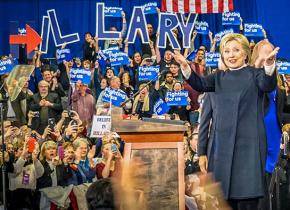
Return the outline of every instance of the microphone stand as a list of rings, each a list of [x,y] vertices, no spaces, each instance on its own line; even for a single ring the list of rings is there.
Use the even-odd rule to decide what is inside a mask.
[[[163,74],[163,72],[167,72],[165,71],[164,71],[161,73],[159,72],[156,77],[155,77],[151,80],[146,83],[145,83],[144,87],[143,87],[134,94],[129,98],[122,103],[121,106],[122,107],[123,107],[129,102],[135,98],[141,91],[155,81],[157,80],[155,79],[159,80],[159,79]]]
[[[3,104],[7,101],[1,100],[0,101],[0,107],[1,121],[1,125],[2,141],[2,145],[1,149],[2,155],[2,164],[3,162],[2,169],[2,186],[3,202],[4,210],[8,209],[7,208],[6,195],[6,174],[5,157],[5,151],[6,151],[5,147],[4,130],[4,125],[3,108]]]

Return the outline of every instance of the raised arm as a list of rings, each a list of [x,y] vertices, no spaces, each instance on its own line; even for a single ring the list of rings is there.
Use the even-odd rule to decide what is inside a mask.
[[[184,56],[181,55],[180,52],[179,52],[175,50],[173,56],[176,62],[177,62],[180,64],[182,73],[184,77],[188,82],[191,87],[197,91],[202,92],[214,92],[215,90],[215,75],[217,74],[210,74],[210,75],[205,77],[201,77],[198,75],[193,71],[191,69],[187,61]]]
[[[210,34],[208,34],[211,46],[212,46],[213,42],[213,34],[210,30],[209,33]]]
[[[256,71],[255,72],[256,85],[257,85],[260,90],[265,92],[269,92],[275,89],[277,83],[277,79],[275,71],[276,68],[275,65],[276,56],[279,50],[279,47],[277,47],[270,53],[269,53],[267,57],[263,58],[259,57],[255,63],[255,65],[260,66],[264,66],[264,69],[260,69]]]
[[[195,49],[194,43],[196,38],[197,34],[196,30],[195,30],[192,35],[191,43],[189,53],[193,52]]]
[[[210,30],[209,35],[210,42],[211,46],[210,44],[211,48],[210,46],[210,52],[215,52],[216,41],[216,37],[213,38],[213,34]]]
[[[126,15],[124,11],[122,11],[122,26],[121,37],[124,38],[126,36],[127,28]]]
[[[215,52],[216,48],[216,36],[213,40],[213,42],[211,44],[210,52]]]
[[[157,44],[157,41],[156,42],[155,48],[156,58],[156,63],[160,63],[161,59],[161,56],[159,48]],[[157,39],[158,41],[159,36],[158,38],[159,34],[157,33],[156,34]]]
[[[128,55],[129,50],[128,45],[128,41],[126,38],[124,41],[124,53],[126,53]]]
[[[243,34],[244,32],[243,24],[243,20],[240,16],[240,27],[239,25],[240,34]]]
[[[41,66],[41,60],[40,62],[41,53],[42,52],[38,51],[36,53],[37,58],[36,56],[35,63],[35,67],[38,68]]]
[[[98,43],[99,39],[98,41],[98,36],[95,36],[94,39],[95,43],[94,41],[95,52],[98,53],[99,51],[99,41]]]
[[[156,53],[154,47],[154,42],[150,40],[149,43],[149,44],[151,51],[152,56],[156,56]]]

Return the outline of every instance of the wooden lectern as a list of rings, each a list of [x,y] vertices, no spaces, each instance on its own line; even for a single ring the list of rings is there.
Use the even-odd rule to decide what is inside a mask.
[[[148,210],[155,210],[159,209],[166,210],[185,210],[185,204],[184,167],[183,138],[186,126],[182,125],[177,125],[164,123],[146,122],[139,120],[122,120],[121,116],[112,112],[112,131],[117,132],[126,143],[124,151],[124,161],[128,163],[133,158],[139,158],[144,164],[146,166],[143,175],[145,175],[147,186],[142,187],[148,199],[147,203],[148,207]]]

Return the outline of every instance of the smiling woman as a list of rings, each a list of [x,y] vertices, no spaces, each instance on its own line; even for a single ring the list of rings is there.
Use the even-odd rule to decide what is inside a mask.
[[[221,41],[220,50],[222,53],[222,61],[224,62],[225,66],[231,69],[235,69],[240,67],[250,62],[251,55],[251,51],[249,47],[249,43],[247,39],[243,36],[238,34],[235,35],[237,36],[228,36]]]
[[[263,96],[264,92],[270,92],[276,87],[275,62],[275,56],[278,50],[278,48],[269,53],[263,61],[264,65],[264,69],[258,69],[248,66],[250,59],[250,49],[248,40],[242,34],[229,34],[224,36],[221,42],[220,48],[222,60],[228,69],[227,71],[218,71],[211,75],[204,77],[199,77],[196,73],[191,70],[184,57],[180,53],[175,52],[175,60],[181,64],[182,72],[188,82],[195,90],[203,92],[215,92],[216,106],[216,127],[214,131],[214,137],[215,147],[213,153],[213,172],[215,180],[220,183],[225,197],[229,202],[233,209],[257,209],[258,198],[264,196],[266,148],[266,140],[263,117]],[[206,154],[201,154],[200,159],[200,167],[202,172],[206,173],[207,169],[207,159]]]

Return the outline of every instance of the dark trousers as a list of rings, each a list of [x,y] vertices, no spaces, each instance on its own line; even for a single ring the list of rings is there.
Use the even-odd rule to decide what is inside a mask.
[[[24,209],[35,210],[35,206],[37,206],[36,202],[35,201],[35,192],[34,190],[26,189],[17,189],[13,191],[10,191],[11,198],[10,202],[11,202],[9,206],[10,206],[9,210],[20,210]],[[39,207],[39,204],[38,205]]]
[[[269,198],[269,187],[271,180],[272,174],[268,173],[266,173],[266,177],[265,182],[266,182],[265,186],[266,184],[265,191],[265,196],[259,200],[259,208],[257,209],[262,210],[269,210],[270,208],[270,199],[272,198]]]
[[[255,198],[253,199],[248,199],[238,200],[232,199],[228,200],[228,202],[230,206],[232,209],[233,210],[256,210],[258,209],[259,199],[260,198]]]

